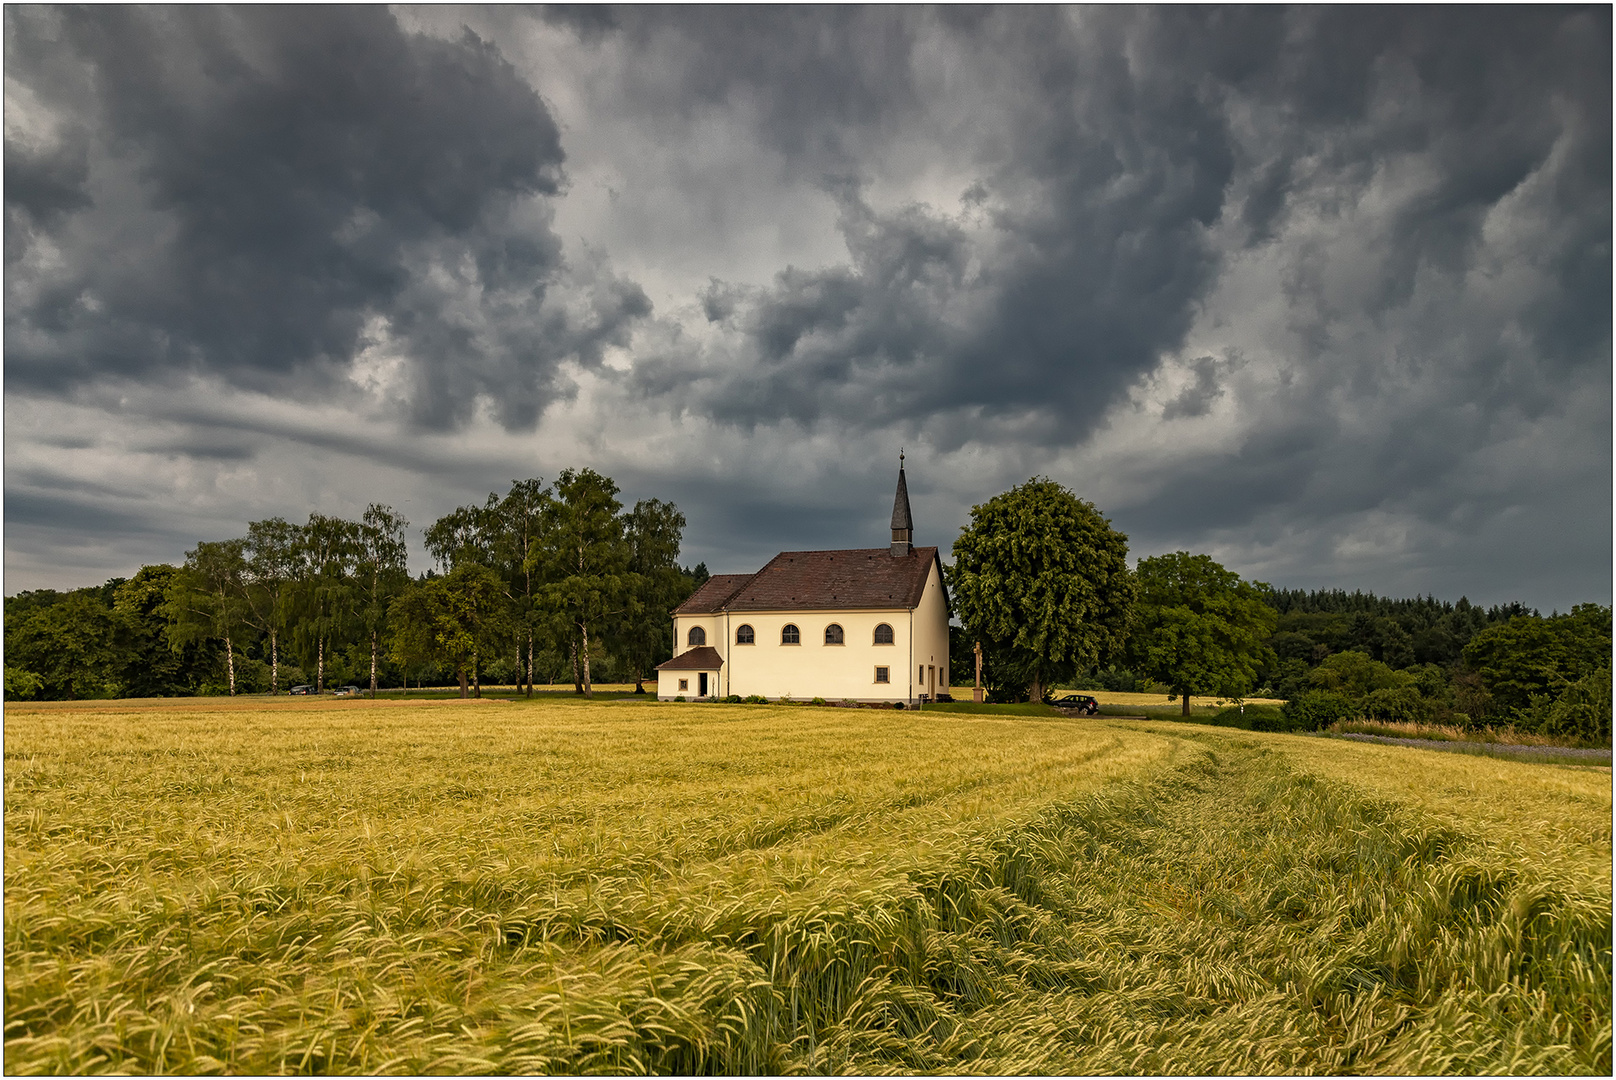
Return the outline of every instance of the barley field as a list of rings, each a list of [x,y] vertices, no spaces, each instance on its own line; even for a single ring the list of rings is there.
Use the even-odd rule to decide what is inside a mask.
[[[345,700],[222,702],[215,700],[8,706],[5,713],[5,1069],[12,1073],[1595,1073],[1611,1072],[1611,771],[1460,757],[1404,748],[1158,722],[709,704]]]

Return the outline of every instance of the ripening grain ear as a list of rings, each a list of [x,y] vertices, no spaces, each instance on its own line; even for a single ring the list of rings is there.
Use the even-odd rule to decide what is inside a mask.
[[[764,705],[698,714],[639,704],[338,701],[298,698],[271,702],[7,706],[7,1068],[11,1071],[664,1073],[935,1072],[1012,1074],[1512,1071],[1609,1072],[1609,775],[1205,726],[1013,714],[920,713]]]

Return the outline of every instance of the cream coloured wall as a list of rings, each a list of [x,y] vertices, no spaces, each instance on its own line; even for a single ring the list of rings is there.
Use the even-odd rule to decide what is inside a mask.
[[[663,670],[658,672],[658,684],[657,697],[662,700],[670,700],[677,696],[682,696],[689,700],[694,700],[698,697],[700,688],[699,672],[692,670]],[[718,671],[708,671],[709,684],[708,697],[717,696]],[[678,686],[681,680],[685,680],[689,686],[682,689]]]
[[[948,693],[948,620],[938,565],[933,562],[920,602],[913,612],[906,609],[760,612],[675,616],[676,653],[687,652],[689,628],[699,625],[707,632],[706,644],[716,649],[724,661],[713,696],[735,695],[870,701],[908,701],[922,694]],[[893,645],[874,645],[874,629],[882,622],[893,627]],[[843,627],[844,645],[825,645],[824,630],[832,622]],[[799,627],[801,645],[782,645],[781,630],[789,623]],[[753,626],[755,645],[736,645],[735,634],[743,624]],[[659,673],[659,697],[671,698],[677,692],[666,690],[672,672]],[[877,666],[887,667],[890,683],[875,683]]]

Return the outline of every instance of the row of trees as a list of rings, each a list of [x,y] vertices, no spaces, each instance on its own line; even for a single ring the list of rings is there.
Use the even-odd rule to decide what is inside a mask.
[[[277,518],[251,523],[244,538],[198,544],[182,566],[145,566],[134,578],[62,595],[44,590],[6,599],[6,696],[142,696],[280,689],[294,681],[367,678],[372,690],[409,679],[458,682],[462,694],[479,694],[486,672],[526,688],[570,674],[577,692],[590,695],[601,662],[637,684],[672,651],[668,615],[707,575],[677,566],[685,519],[672,504],[649,498],[624,511],[612,480],[587,469],[564,471],[551,486],[532,479],[444,516],[424,531],[434,568],[413,580],[407,571],[406,522],[388,506],[372,505],[355,522],[315,514],[302,526]],[[953,547],[951,592],[962,625],[951,630],[955,675],[972,671],[976,642],[984,648],[987,687],[999,698],[1040,697],[1049,686],[1168,690],[1189,710],[1190,695],[1284,697],[1309,716],[1515,725],[1555,734],[1610,735],[1611,611],[1593,604],[1546,618],[1517,604],[1484,609],[1432,599],[1388,600],[1362,593],[1282,591],[1242,579],[1207,556],[1178,552],[1128,564],[1127,540],[1092,506],[1053,481],[1034,479],[976,507]]]
[[[570,668],[577,690],[590,695],[600,659],[637,682],[672,651],[668,615],[707,575],[677,567],[684,518],[673,504],[650,498],[624,512],[612,480],[588,469],[564,471],[548,488],[537,480],[517,481],[506,495],[459,508],[425,530],[426,548],[436,566],[413,580],[409,574],[405,519],[389,507],[372,504],[356,521],[314,514],[303,526],[275,518],[251,523],[244,538],[198,543],[181,566],[145,566],[132,579],[67,593],[41,590],[6,599],[6,692],[8,697],[160,696],[281,689],[306,679],[321,691],[334,680],[367,679],[371,690],[408,681],[455,679],[463,694],[478,693],[490,666],[531,693],[536,678],[552,680]]]
[[[954,671],[967,671],[959,647],[983,646],[989,687],[1002,696],[1040,698],[1049,685],[1071,682],[1099,671],[1139,673],[1183,697],[1186,716],[1192,693],[1248,694],[1262,666],[1273,657],[1267,644],[1277,616],[1258,589],[1204,555],[1179,553],[1141,560],[1134,571],[1127,566],[1127,540],[1091,505],[1052,480],[1033,479],[978,506],[954,545],[953,596],[962,625],[951,650]]]
[[[1351,717],[1465,725],[1512,724],[1531,731],[1588,738],[1610,738],[1611,609],[1592,604],[1546,618],[1518,603],[1487,608],[1424,599],[1390,600],[1359,592],[1278,590],[1242,579],[1207,556],[1180,552],[1141,560],[1132,572],[1127,568],[1127,540],[1091,505],[1052,481],[1035,479],[977,506],[954,546],[953,597],[962,626],[954,628],[950,660],[956,673],[971,672],[978,641],[985,655],[985,683],[998,697],[1037,699],[1049,685],[1122,690],[1164,689],[1181,700],[1188,716],[1191,695],[1284,697],[1314,719]]]

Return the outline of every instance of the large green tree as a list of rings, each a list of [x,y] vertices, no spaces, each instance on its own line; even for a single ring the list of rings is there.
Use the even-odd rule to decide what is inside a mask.
[[[510,634],[511,624],[503,584],[491,568],[467,561],[444,576],[424,579],[408,586],[392,604],[391,654],[401,666],[426,659],[445,663],[455,669],[462,697],[468,697],[471,682],[480,696],[479,663]]]
[[[405,534],[408,522],[390,507],[372,503],[364,513],[354,532],[354,587],[358,600],[358,616],[368,636],[370,659],[370,694],[373,699],[378,687],[378,671],[383,631],[392,601],[409,583]]]
[[[245,590],[245,606],[249,622],[267,638],[270,647],[271,693],[278,694],[279,684],[281,640],[293,616],[296,599],[303,529],[278,517],[249,523],[245,546],[246,565]]]
[[[554,484],[552,498],[544,508],[540,530],[526,560],[543,582],[540,592],[543,603],[565,622],[568,635],[572,638],[580,666],[579,691],[592,698],[590,667],[591,631],[626,611],[630,599],[629,550],[624,538],[616,483],[590,469],[563,471]]]
[[[323,693],[327,660],[338,637],[349,629],[354,617],[357,597],[352,571],[357,552],[357,527],[353,522],[320,514],[312,514],[300,534],[294,591],[296,615],[294,638],[303,651],[305,666],[316,667],[316,690]]]
[[[640,500],[625,517],[624,529],[633,602],[624,616],[621,634],[624,655],[634,675],[637,693],[644,693],[643,674],[672,651],[670,613],[693,592],[692,580],[677,564],[686,519],[673,503],[654,499]]]
[[[124,620],[100,598],[96,589],[86,588],[51,598],[53,602],[6,612],[5,638],[8,693],[50,699],[113,696],[121,693],[120,675],[125,657],[126,635],[122,634]]]
[[[141,697],[179,696],[194,693],[213,666],[211,642],[181,643],[178,649],[172,646],[164,610],[179,569],[167,564],[145,565],[129,580],[120,584],[115,591],[113,607],[127,628],[120,696]]]
[[[544,511],[551,498],[538,478],[514,481],[511,489],[497,505],[493,565],[505,583],[514,631],[517,635],[518,674],[529,697],[533,694],[535,652],[546,621],[538,601],[539,580],[527,557],[538,540],[544,521]]]
[[[177,648],[199,639],[213,638],[222,642],[224,648],[228,689],[232,696],[236,694],[235,639],[247,621],[245,601],[246,563],[243,540],[233,539],[216,542],[202,542],[187,554],[186,563],[175,576],[169,590],[165,610],[169,623],[169,642]]]
[[[1503,707],[1514,712],[1526,709],[1534,695],[1556,695],[1566,686],[1611,663],[1612,639],[1612,609],[1595,604],[1581,604],[1565,615],[1547,617],[1522,615],[1480,631],[1463,647],[1464,662],[1477,672],[1489,693]]]
[[[1027,684],[1033,701],[1041,698],[1045,686],[1085,668],[1111,662],[1123,649],[1134,588],[1127,566],[1127,538],[1090,504],[1048,478],[1035,478],[972,508],[971,520],[954,543],[952,593],[957,612],[972,641],[981,641],[994,663],[1009,668],[1011,677]]]
[[[1276,622],[1276,613],[1265,603],[1263,587],[1246,582],[1208,556],[1180,552],[1141,560],[1137,569],[1138,596],[1129,660],[1137,670],[1163,683],[1183,699],[1183,716],[1189,714],[1191,694],[1243,695],[1249,692],[1261,666],[1275,662],[1267,643]]]

